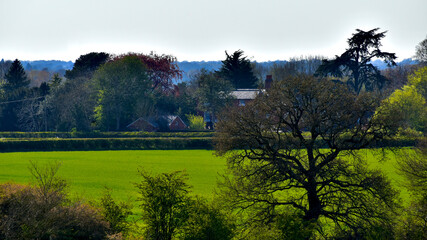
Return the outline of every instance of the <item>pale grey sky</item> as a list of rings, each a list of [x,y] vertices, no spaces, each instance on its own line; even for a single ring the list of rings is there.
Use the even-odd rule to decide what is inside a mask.
[[[278,60],[287,60],[291,57],[306,55],[321,55],[329,57],[340,54],[346,49],[346,41],[356,29],[369,30],[376,27],[389,31],[383,41],[383,50],[396,53],[400,60],[414,56],[416,45],[427,37],[427,0],[266,0],[28,0],[0,0],[0,59],[43,60],[74,60],[82,54],[94,51],[102,51],[110,53],[142,52],[147,53],[154,51],[160,54],[171,54],[177,57],[179,61],[190,60],[221,60],[225,58],[224,50],[231,52],[241,49],[253,60],[259,61]]]

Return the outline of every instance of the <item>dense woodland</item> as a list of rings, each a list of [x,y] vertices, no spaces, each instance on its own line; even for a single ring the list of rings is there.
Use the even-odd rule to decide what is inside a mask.
[[[189,195],[188,174],[180,171],[155,175],[140,170],[141,179],[135,186],[139,194],[138,204],[144,225],[142,233],[136,236],[130,221],[131,208],[128,204],[115,202],[108,190],[97,206],[73,202],[64,194],[65,182],[56,175],[59,165],[53,164],[43,168],[32,162],[31,171],[36,180],[33,186],[2,184],[0,190],[0,239],[106,239],[140,238],[149,239],[427,239],[427,168],[426,143],[427,119],[427,39],[416,45],[417,64],[396,66],[396,54],[380,50],[381,41],[387,34],[378,30],[363,31],[358,29],[349,39],[347,51],[331,59],[316,57],[299,58],[265,67],[250,62],[242,50],[226,52],[220,68],[214,71],[203,69],[194,73],[189,82],[173,82],[183,76],[175,57],[168,55],[133,53],[118,55],[92,52],[79,57],[71,70],[66,71],[63,78],[57,73],[47,82],[31,86],[28,75],[19,60],[2,66],[0,131],[123,131],[130,122],[140,117],[174,114],[182,116],[189,122],[202,112],[209,112],[217,117],[214,138],[216,154],[226,159],[228,172],[219,179],[216,201],[212,202]],[[359,154],[359,149],[376,148],[383,143],[397,138],[415,140],[413,154],[398,157],[399,172],[405,177],[407,189],[411,192],[410,202],[404,206],[398,197],[398,193],[380,169],[369,169],[363,154]],[[253,101],[242,108],[231,104],[230,91],[241,88],[255,88],[264,89]],[[379,58],[391,67],[380,70],[371,62]],[[272,75],[274,80],[271,88],[265,89],[264,82],[265,75]]]

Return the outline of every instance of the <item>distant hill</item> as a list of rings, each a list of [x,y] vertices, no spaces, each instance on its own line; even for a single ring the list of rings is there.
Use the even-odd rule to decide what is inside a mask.
[[[30,70],[46,70],[50,72],[56,72],[62,70],[69,70],[73,68],[74,63],[71,61],[48,60],[27,61],[23,60],[25,61],[21,61],[22,64],[25,70],[29,71]]]
[[[47,60],[27,61],[21,61],[21,62],[25,70],[29,71],[32,70],[46,70],[50,72],[58,72],[64,75],[65,70],[69,70],[73,68],[74,63],[71,61]],[[183,77],[182,81],[186,82],[191,80],[191,76],[203,68],[209,71],[215,71],[220,69],[222,62],[220,61],[184,61],[178,62],[178,66],[183,72]],[[257,62],[262,68],[267,69],[271,68],[275,64],[282,64],[288,61],[278,61]],[[373,61],[373,65],[377,67],[381,70],[385,69],[388,67],[386,63],[378,59]],[[410,58],[398,62],[398,65],[408,65],[417,64],[418,62]]]
[[[221,66],[222,65],[221,61],[190,61],[192,62],[186,61],[182,61],[184,62],[178,62],[178,65],[179,69],[183,71],[183,77],[182,81],[186,82],[191,80],[192,76],[203,68],[209,71],[214,71],[218,70]]]
[[[378,68],[379,70],[383,70],[389,67],[386,63],[379,59],[372,61],[372,64]],[[413,65],[418,63],[419,62],[410,58],[406,59],[405,59],[400,62],[397,62],[397,65]]]

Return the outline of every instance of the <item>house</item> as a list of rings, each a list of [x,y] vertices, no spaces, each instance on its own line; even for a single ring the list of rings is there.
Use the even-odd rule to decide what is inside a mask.
[[[167,118],[167,122],[169,130],[174,131],[179,131],[186,130],[188,127],[180,117],[178,116],[169,115],[169,116],[165,117]]]
[[[267,75],[265,81],[265,89],[237,89],[231,92],[231,94],[233,97],[233,105],[236,106],[242,107],[249,103],[249,102],[253,100],[260,94],[264,92],[272,86],[272,75]],[[204,121],[206,125],[206,129],[213,129],[214,122],[215,123],[216,123],[218,119],[212,119],[211,113],[209,112],[204,112]]]
[[[263,90],[257,89],[237,89],[233,91],[232,90],[231,95],[234,97],[233,102],[235,106],[244,106],[248,103],[256,98],[256,96]]]
[[[144,118],[140,117],[138,119],[126,126],[126,128],[132,131],[141,131],[154,132],[158,130],[158,126],[156,123]]]
[[[139,118],[127,126],[128,129],[134,131],[145,131],[149,132],[162,131],[182,131],[187,129],[188,127],[184,122],[179,116],[169,115],[165,116],[145,118]]]
[[[234,105],[237,106],[244,106],[248,103],[253,100],[261,93],[265,92],[265,90],[271,88],[272,82],[272,75],[268,75],[266,76],[265,85],[265,89],[237,89],[231,92],[232,97],[233,95],[234,101]]]

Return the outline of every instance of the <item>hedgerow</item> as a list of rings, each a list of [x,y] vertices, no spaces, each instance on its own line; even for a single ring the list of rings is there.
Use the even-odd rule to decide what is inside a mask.
[[[89,151],[96,150],[148,150],[157,149],[162,150],[185,149],[212,149],[212,138],[171,138],[106,138],[70,139],[38,139],[24,140],[0,141],[0,151],[3,152],[26,151],[64,151],[85,150]]]
[[[214,133],[211,131],[198,131],[190,132],[192,131],[180,132],[106,132],[95,131],[91,132],[0,132],[0,138],[137,138],[135,137],[144,138],[160,138],[179,137],[183,138],[206,137],[212,137]]]

